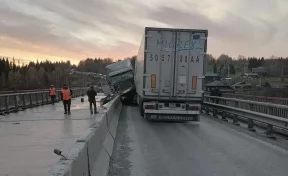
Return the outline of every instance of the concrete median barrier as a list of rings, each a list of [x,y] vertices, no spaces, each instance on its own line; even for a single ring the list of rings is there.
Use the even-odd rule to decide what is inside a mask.
[[[52,176],[89,176],[106,176],[108,172],[109,166],[110,157],[112,154],[117,128],[119,116],[122,108],[120,97],[116,97],[110,102],[105,105],[106,109],[105,113],[100,114],[100,118],[89,128],[83,136],[79,138],[73,146],[67,152],[63,151],[64,156],[66,156],[67,160],[60,159],[53,168],[49,170],[49,175]]]

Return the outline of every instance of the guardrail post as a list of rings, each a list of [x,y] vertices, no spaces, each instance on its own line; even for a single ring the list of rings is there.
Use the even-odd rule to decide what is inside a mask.
[[[205,106],[205,113],[208,115],[210,115],[209,108],[208,106]]]
[[[45,93],[46,95],[46,104],[49,104],[49,96],[50,98],[49,93]]]
[[[22,94],[23,98],[23,109],[22,107],[23,110],[28,108],[26,108],[25,94],[25,93]]]
[[[226,100],[222,100],[223,105],[225,105],[226,107],[227,104]]]
[[[214,118],[218,118],[217,113],[218,113],[216,108],[213,108],[213,116]]]
[[[31,109],[33,107],[32,94],[29,94],[30,106]]]
[[[41,105],[44,105],[44,99],[43,92],[41,92],[41,101],[42,99]]]
[[[9,108],[9,97],[7,96],[5,96],[5,107],[6,111],[5,112],[6,114],[10,113]]]
[[[267,109],[266,113],[270,115],[274,114],[272,112],[272,108],[271,107],[267,107]]]
[[[240,124],[239,124],[237,115],[233,114],[232,117],[233,115],[233,124],[237,126],[240,126]]]
[[[57,97],[56,95],[56,101],[59,102],[61,98],[60,95],[61,97],[60,92],[61,91],[57,91],[56,93]]]
[[[228,122],[227,118],[225,117],[227,116],[226,112],[223,111],[222,114],[222,120],[226,122]]]
[[[266,136],[269,138],[274,138],[272,139],[276,138],[273,134],[273,126],[270,124],[268,124],[267,127]]]
[[[238,108],[239,108],[239,103],[235,101],[235,107]]]
[[[17,99],[18,94],[17,94],[15,95],[14,96],[14,102],[15,110],[17,113],[18,109],[18,97]]]
[[[200,112],[203,113],[204,113],[205,108],[204,107],[202,104]]]
[[[254,107],[252,103],[251,105],[249,102],[249,109],[250,111],[254,111]]]
[[[251,131],[255,132],[256,131],[254,127],[254,123],[253,119],[248,119],[248,130]]]
[[[38,97],[38,93],[35,93],[36,99],[36,106],[39,106]]]

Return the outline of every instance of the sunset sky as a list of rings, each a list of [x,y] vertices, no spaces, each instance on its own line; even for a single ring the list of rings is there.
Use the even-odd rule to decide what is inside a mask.
[[[236,58],[240,54],[247,56],[269,56],[273,55],[287,57],[288,53],[288,0],[165,0],[84,0],[0,0],[0,56],[7,56],[29,60],[46,59],[53,61],[60,60],[69,60],[73,63],[77,63],[81,60],[90,57],[110,57],[114,59],[121,59],[135,55],[136,56],[145,26],[157,27],[194,28],[208,29],[209,33],[208,42],[208,52],[217,57],[224,53]]]

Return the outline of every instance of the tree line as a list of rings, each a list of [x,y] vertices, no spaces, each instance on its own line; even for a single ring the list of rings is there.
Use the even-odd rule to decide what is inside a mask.
[[[7,58],[0,58],[0,90],[11,90],[16,89],[20,90],[31,89],[37,89],[48,88],[52,83],[57,87],[61,87],[63,83],[69,84],[71,86],[82,86],[83,79],[89,79],[84,78],[80,75],[70,75],[71,68],[72,69],[83,72],[91,72],[105,74],[105,67],[114,61],[110,58],[89,58],[82,60],[76,65],[71,64],[70,61],[62,62],[41,61],[31,62],[28,64],[20,66],[16,64],[14,58],[12,61]],[[236,59],[224,54],[216,58],[209,54],[206,56],[207,71],[218,73],[222,76],[227,76],[228,74],[242,74],[246,72],[249,72],[254,68],[262,66],[267,68],[271,76],[282,76],[280,75],[288,76],[288,58],[269,58],[269,59],[262,57],[261,58],[240,56]],[[136,56],[128,57],[134,67]],[[89,78],[92,81],[96,79]]]
[[[105,72],[105,66],[112,63],[112,59],[108,58],[104,59],[98,58],[93,59],[88,57],[85,61],[80,61],[78,65],[71,65],[70,61],[64,62],[52,62],[47,60],[39,62],[30,62],[29,64],[20,66],[15,64],[15,60],[11,61],[7,58],[0,58],[0,90],[12,90],[43,89],[47,88],[52,84],[57,87],[61,87],[65,83],[71,86],[82,86],[82,81],[83,77],[80,75],[71,75],[70,73],[71,69],[87,72],[88,71],[104,74]]]
[[[277,77],[281,77],[283,72],[283,76],[288,76],[288,57],[285,58],[281,57],[263,58],[265,57],[256,58],[258,57],[248,57],[246,58],[245,56],[239,55],[237,59],[233,59],[233,58],[227,55],[223,54],[216,58],[209,54],[206,56],[207,62],[207,71],[218,73],[222,76],[227,76],[228,74],[228,70],[230,75],[237,74],[241,74],[248,73],[252,71],[252,68],[265,67],[267,70],[269,75]]]

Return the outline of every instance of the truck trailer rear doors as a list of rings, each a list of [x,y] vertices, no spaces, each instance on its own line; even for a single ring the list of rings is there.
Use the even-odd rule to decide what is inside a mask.
[[[145,83],[144,84],[144,96],[153,96],[168,97],[173,96],[173,85],[174,70],[175,54],[174,50],[175,44],[176,32],[169,30],[147,30],[146,35],[146,49],[144,79]]]
[[[204,61],[207,43],[206,41],[207,35],[207,31],[203,30],[185,30],[169,29],[148,28],[146,31],[145,64],[144,71],[144,96],[163,97],[188,97],[201,97],[201,91],[203,87],[202,79],[198,79],[204,75]]]

